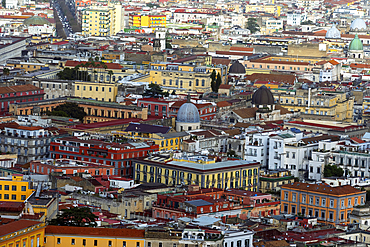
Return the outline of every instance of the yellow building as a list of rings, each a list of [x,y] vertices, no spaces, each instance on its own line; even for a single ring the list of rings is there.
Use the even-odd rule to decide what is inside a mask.
[[[154,27],[152,28],[159,27],[166,27],[166,15],[146,15],[134,14],[130,14],[129,17],[129,26],[132,27]]]
[[[0,226],[0,247],[38,247],[43,246],[44,238],[45,227],[45,223],[37,222],[39,221],[25,220],[20,220],[5,224]]]
[[[45,234],[46,242],[44,243],[44,247],[82,247],[86,246],[91,247],[145,247],[145,230],[129,229],[96,228],[84,227],[58,226],[54,226],[50,225],[45,228]]]
[[[32,212],[42,214],[45,220],[45,221],[49,221],[54,218],[55,218],[58,212],[59,207],[58,198],[59,194],[56,192],[50,192],[46,191],[48,192],[41,192],[41,195],[37,198],[35,193],[27,200],[30,205],[28,206],[32,207]]]
[[[227,66],[210,67],[212,66],[199,66],[188,64],[174,64],[163,62],[165,63],[151,63],[149,71],[150,83],[158,84],[162,86],[164,91],[184,91],[209,92],[211,91],[211,80],[210,76],[213,70],[220,74],[222,78],[222,83],[225,84],[227,76]]]
[[[34,190],[30,188],[31,184],[27,181],[23,181],[23,175],[20,175],[16,174],[18,175],[13,175],[11,179],[6,179],[4,178],[0,180],[0,201],[22,202],[23,202],[28,198],[31,196],[34,191]]]
[[[353,115],[354,99],[353,97],[347,98],[345,93],[341,92],[323,91],[319,91],[313,88],[311,91],[302,89],[290,90],[288,94],[286,89],[272,89],[274,96],[276,102],[291,111],[297,112],[301,112],[301,117],[308,119],[318,119],[328,121],[347,121],[352,122]]]
[[[259,183],[258,179],[259,175],[260,163],[256,162],[250,162],[242,160],[229,160],[218,162],[205,156],[171,157],[169,154],[167,159],[165,156],[153,156],[146,158],[139,158],[132,160],[134,169],[134,179],[141,183],[162,183],[173,186],[182,184],[189,185],[198,185],[203,188],[209,188],[213,187],[222,189],[231,188],[242,188],[253,191],[258,191]]]
[[[115,102],[116,100],[117,93],[118,89],[118,85],[113,83],[102,83],[92,82],[80,81],[76,81],[75,84],[75,95],[73,96],[84,98],[90,98],[95,99],[100,101]]]
[[[281,6],[279,5],[270,4],[268,5],[261,5],[257,4],[259,5],[245,5],[245,11],[246,13],[251,12],[256,12],[256,11],[269,13],[274,15],[275,16],[280,16],[281,12]]]
[[[122,5],[117,4],[110,6],[91,6],[87,8],[82,11],[82,34],[86,36],[109,36],[114,35],[120,31],[121,31],[124,26],[124,22]]]
[[[159,151],[178,150],[180,149],[180,146],[184,139],[187,139],[191,136],[185,132],[173,132],[164,134],[160,133],[150,133],[134,132],[130,132],[116,131],[116,135],[122,136],[129,139],[145,141],[154,141],[155,145],[159,145]]]
[[[30,72],[40,70],[44,67],[48,67],[48,65],[41,63],[24,62],[15,60],[16,59],[10,59],[9,61],[8,59],[6,66],[9,67],[14,67],[14,69],[21,69],[27,72]]]

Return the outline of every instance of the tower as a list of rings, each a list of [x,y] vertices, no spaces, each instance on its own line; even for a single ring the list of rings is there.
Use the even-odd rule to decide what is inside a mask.
[[[153,47],[155,51],[162,51],[166,49],[166,31],[163,29],[159,29],[155,31],[155,35],[156,39],[154,41]]]

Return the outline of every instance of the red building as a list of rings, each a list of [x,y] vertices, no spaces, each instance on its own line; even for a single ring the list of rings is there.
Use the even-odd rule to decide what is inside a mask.
[[[226,190],[214,188],[210,188],[208,189],[196,189],[185,193],[169,194],[158,194],[157,201],[153,206],[152,211],[152,217],[156,218],[175,219],[182,217],[196,218],[200,215],[207,214],[218,214],[221,216],[236,216],[242,214],[245,208],[251,209],[260,205],[255,204],[255,198],[256,192],[254,192],[236,189],[232,189]],[[261,201],[271,199],[271,195],[267,194],[259,193],[257,194]],[[280,202],[275,203],[279,204]]]
[[[97,163],[113,166],[115,169],[115,174],[127,177],[132,177],[133,168],[132,168],[130,159],[147,156],[150,152],[159,151],[159,146],[149,142],[136,142],[120,144],[118,143],[110,143],[98,140],[83,140],[76,137],[64,137],[53,141],[50,145],[50,157],[54,159],[64,158]],[[99,174],[102,175],[113,175],[113,173],[109,174]]]
[[[68,159],[58,159],[54,160],[50,160],[42,161],[44,160],[31,161],[30,168],[33,173],[47,175],[53,172],[60,172],[66,175],[74,175],[78,173],[89,173],[93,176],[106,175],[112,175],[114,172],[114,166],[96,163],[85,161],[79,161]]]
[[[160,99],[154,98],[145,98],[137,100],[137,106],[144,107],[148,108],[148,116],[171,117],[176,117],[179,109],[183,104],[188,101],[168,101]],[[200,118],[202,120],[210,120],[216,117],[216,111],[217,105],[210,103],[202,103],[200,104],[194,104],[197,108],[199,112]]]
[[[12,104],[24,102],[39,101],[44,99],[44,90],[35,86],[31,84],[30,84],[25,85],[9,86],[4,87],[0,87],[0,105],[1,103],[0,115],[5,115],[9,114],[9,105]]]

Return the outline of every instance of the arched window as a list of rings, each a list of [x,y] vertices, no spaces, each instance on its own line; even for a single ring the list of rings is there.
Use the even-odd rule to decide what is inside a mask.
[[[203,78],[202,83],[202,87],[206,86],[205,85],[205,80]]]
[[[118,80],[121,80],[123,78],[120,76],[119,75]]]
[[[100,81],[104,81],[104,76],[102,74],[100,77]]]
[[[106,77],[106,81],[110,81],[110,76],[108,74]]]
[[[196,86],[199,86],[199,79],[196,79]]]
[[[94,76],[95,80],[98,80],[98,75],[96,75]]]
[[[114,76],[112,76],[112,81],[115,81],[116,79],[116,77]]]
[[[172,85],[172,79],[169,80],[169,85]]]
[[[163,79],[163,85],[166,85],[166,79]]]

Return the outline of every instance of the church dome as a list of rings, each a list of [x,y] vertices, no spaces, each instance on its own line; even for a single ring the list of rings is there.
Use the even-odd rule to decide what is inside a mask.
[[[196,123],[200,122],[199,112],[198,111],[197,107],[193,104],[189,102],[185,103],[180,107],[180,108],[177,114],[177,118],[176,120],[177,122],[188,123]]]
[[[350,27],[351,32],[352,31],[363,31],[367,29],[367,26],[364,20],[360,18],[355,19],[351,24]]]
[[[30,17],[24,20],[23,24],[28,26],[33,25],[43,25],[45,24],[50,25],[50,22],[46,19],[42,17],[38,16],[33,16],[31,17]]]
[[[341,38],[341,34],[339,30],[336,27],[334,23],[331,28],[327,31],[325,38],[328,39],[339,39]]]
[[[244,65],[242,64],[238,61],[234,62],[230,67],[229,70],[229,74],[245,74],[246,72]]]
[[[274,103],[274,98],[270,90],[265,86],[261,86],[257,91],[255,91],[252,97],[252,104],[257,105],[273,105]]]
[[[354,39],[350,42],[349,46],[349,50],[352,51],[363,51],[363,44],[359,38],[357,34],[356,34]]]

